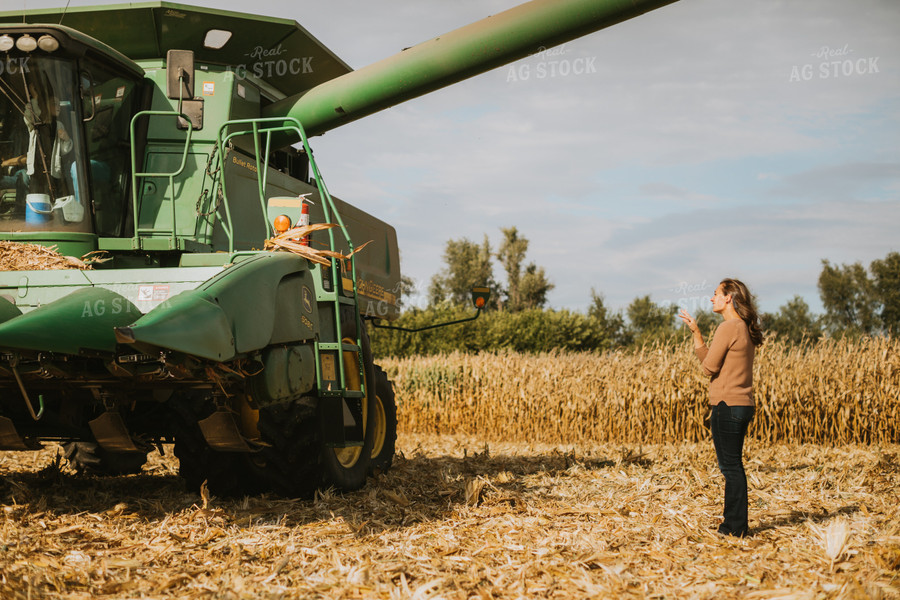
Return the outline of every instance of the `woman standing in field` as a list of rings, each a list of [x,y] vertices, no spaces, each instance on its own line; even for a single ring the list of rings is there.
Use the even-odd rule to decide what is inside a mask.
[[[695,352],[700,360],[703,372],[711,378],[709,386],[709,402],[711,406],[710,425],[719,468],[725,479],[723,522],[717,530],[722,534],[743,537],[748,535],[748,501],[747,482],[742,461],[743,444],[746,433],[755,411],[752,382],[752,370],[756,347],[762,343],[763,337],[756,308],[747,286],[737,279],[723,279],[711,299],[714,312],[720,314],[724,320],[716,329],[711,345],[707,347],[696,321],[685,309],[679,315],[692,332]]]

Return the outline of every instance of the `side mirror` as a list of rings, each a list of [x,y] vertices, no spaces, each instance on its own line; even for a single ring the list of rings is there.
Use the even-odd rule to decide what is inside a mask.
[[[489,288],[483,287],[474,287],[471,292],[472,303],[477,310],[481,310],[485,308],[490,297],[490,292]]]
[[[167,97],[179,101],[178,110],[185,117],[179,116],[177,120],[179,129],[186,129],[190,126],[195,130],[203,129],[203,112],[204,102],[202,98],[194,99],[194,83],[195,77],[194,54],[191,50],[168,50],[166,57],[167,83]]]
[[[193,51],[187,50],[168,50],[166,58],[167,82],[167,97],[174,100],[192,100],[194,96],[194,80],[195,76]]]

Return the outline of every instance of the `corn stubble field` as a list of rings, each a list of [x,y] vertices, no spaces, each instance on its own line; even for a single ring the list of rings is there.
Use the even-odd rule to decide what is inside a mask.
[[[822,344],[801,352],[776,344],[764,346],[756,365],[758,417],[744,451],[750,487],[750,539],[723,538],[714,532],[721,509],[722,482],[704,423],[705,386],[690,351],[651,349],[638,354],[576,355],[465,355],[384,361],[396,382],[401,430],[394,468],[370,480],[365,490],[341,495],[327,491],[308,501],[265,496],[227,501],[184,493],[169,446],[165,455],[153,454],[141,475],[113,478],[77,475],[59,461],[53,444],[38,453],[0,453],[0,598],[220,598],[224,599],[313,598],[749,598],[753,599],[900,598],[900,447],[897,436],[900,375],[898,344],[886,339]]]

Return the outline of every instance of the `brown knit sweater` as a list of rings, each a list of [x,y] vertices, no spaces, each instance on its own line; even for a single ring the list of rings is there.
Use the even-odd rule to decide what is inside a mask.
[[[724,320],[715,331],[710,348],[705,345],[695,349],[704,373],[712,378],[709,385],[709,401],[712,406],[722,401],[731,406],[753,406],[752,370],[755,353],[755,347],[750,338],[748,327],[741,318]]]

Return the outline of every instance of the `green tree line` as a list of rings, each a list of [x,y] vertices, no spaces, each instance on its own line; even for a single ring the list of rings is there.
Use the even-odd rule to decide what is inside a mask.
[[[605,305],[603,294],[592,288],[587,312],[546,308],[547,294],[553,287],[544,268],[526,260],[529,241],[513,227],[501,229],[503,237],[497,249],[493,250],[486,235],[480,244],[466,239],[449,240],[445,247],[442,270],[433,276],[428,287],[428,303],[425,308],[407,307],[393,325],[414,329],[473,316],[470,295],[472,287],[488,287],[492,297],[477,321],[414,333],[379,328],[369,329],[377,356],[408,356],[463,351],[471,352],[506,350],[521,352],[538,352],[550,350],[601,351],[618,348],[638,348],[650,344],[675,344],[684,342],[689,334],[676,317],[678,305],[653,303],[649,295],[635,298],[624,310],[613,311]],[[900,330],[900,252],[889,252],[885,258],[872,261],[867,270],[861,263],[834,265],[823,259],[817,286],[825,313],[815,315],[802,297],[796,295],[776,312],[760,314],[766,334],[798,344],[815,342],[823,337],[885,335]],[[694,314],[703,331],[712,332],[721,318],[705,309]],[[495,279],[493,266],[495,259],[505,272],[505,285]],[[403,286],[407,292],[415,288],[414,282],[404,278]]]

